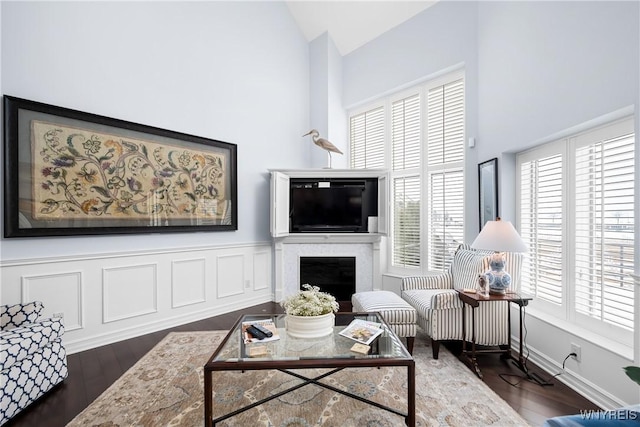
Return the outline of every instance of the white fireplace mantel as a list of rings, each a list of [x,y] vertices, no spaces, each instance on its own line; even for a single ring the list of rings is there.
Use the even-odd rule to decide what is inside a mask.
[[[306,256],[356,256],[356,292],[368,291],[381,288],[380,259],[380,243],[383,235],[375,233],[332,233],[328,234],[312,233],[300,233],[274,239],[275,257],[275,297],[276,303],[299,290],[299,258]]]
[[[300,257],[315,256],[356,257],[356,292],[382,289],[380,242],[387,232],[388,207],[388,171],[380,169],[311,170],[271,170],[271,190],[270,229],[274,246],[274,298],[277,303],[286,297],[300,290],[299,277]],[[377,179],[377,217],[368,217],[369,222],[366,229],[371,232],[307,233],[290,232],[290,189],[291,179],[303,178],[323,180],[328,179]]]

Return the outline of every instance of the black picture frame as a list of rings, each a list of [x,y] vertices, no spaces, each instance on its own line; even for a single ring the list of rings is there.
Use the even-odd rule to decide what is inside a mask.
[[[498,159],[494,158],[478,164],[479,200],[479,228],[481,231],[487,221],[494,220],[499,216],[498,191]]]
[[[235,144],[158,128],[5,95],[4,102],[4,238],[173,232],[237,231],[237,148]]]

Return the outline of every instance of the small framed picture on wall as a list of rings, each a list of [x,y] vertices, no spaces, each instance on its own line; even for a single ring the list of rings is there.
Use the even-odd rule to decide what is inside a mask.
[[[480,231],[484,227],[485,223],[490,220],[494,220],[499,216],[498,207],[498,159],[494,158],[478,164],[479,182],[479,221]]]

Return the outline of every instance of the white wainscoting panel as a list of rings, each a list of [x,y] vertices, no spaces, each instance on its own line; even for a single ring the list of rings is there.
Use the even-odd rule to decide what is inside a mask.
[[[226,298],[244,293],[245,281],[244,271],[245,267],[245,259],[242,253],[237,254],[219,255],[216,257],[217,287],[217,298]]]
[[[172,279],[171,284],[172,304],[172,308],[176,308],[199,303],[206,302],[206,258],[197,258],[199,259],[179,260],[172,261]]]
[[[22,286],[22,302],[27,303],[33,301],[42,301],[45,306],[42,317],[53,317],[54,314],[61,314],[64,319],[65,331],[71,331],[83,328],[83,285],[82,274],[80,271],[51,274],[47,274],[24,276],[21,278]]]
[[[272,251],[270,242],[142,250],[125,253],[86,253],[81,255],[13,260],[0,259],[0,304],[13,304],[36,299],[43,301],[46,316],[63,312],[66,328],[63,340],[69,354],[238,310],[273,300],[272,275]]]
[[[157,264],[147,264],[108,268],[103,269],[103,322],[107,323],[157,312]]]
[[[253,282],[254,290],[260,290],[264,289],[271,288],[271,276],[270,253],[266,252],[256,252],[253,257],[253,263],[254,267],[253,272]]]

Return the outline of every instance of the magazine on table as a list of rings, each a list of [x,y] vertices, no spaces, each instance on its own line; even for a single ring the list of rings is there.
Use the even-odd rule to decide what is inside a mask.
[[[241,327],[243,339],[245,344],[254,343],[264,343],[278,340],[280,339],[277,328],[272,319],[266,319],[262,320],[258,320],[243,322]],[[255,325],[261,326],[271,332],[272,336],[260,339],[252,334],[246,330]]]
[[[372,342],[384,331],[379,323],[358,319],[354,319],[346,328],[338,333],[341,335],[363,344],[368,345]]]

